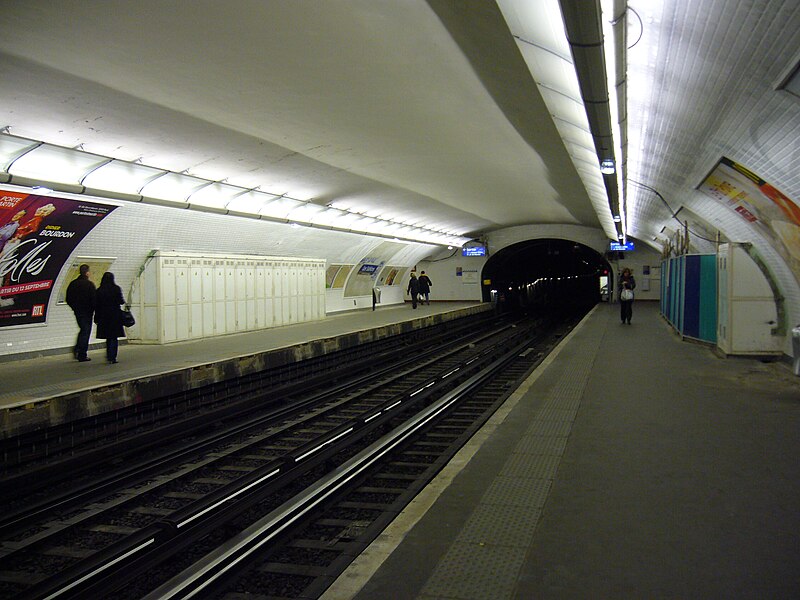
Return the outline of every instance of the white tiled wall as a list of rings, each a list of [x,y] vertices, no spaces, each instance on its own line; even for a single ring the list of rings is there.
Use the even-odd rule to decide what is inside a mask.
[[[82,257],[116,257],[110,268],[128,300],[131,286],[144,264],[149,252],[154,249],[199,252],[315,258],[332,263],[357,262],[386,240],[349,233],[299,227],[242,217],[135,203],[120,203],[120,207],[99,223],[77,247],[71,258],[78,261]],[[6,328],[0,329],[0,355],[36,352],[72,347],[77,333],[77,326],[69,306],[55,304],[68,269],[64,268],[56,282],[49,306],[46,326]],[[427,247],[418,244],[420,253],[427,253]],[[371,305],[371,299],[362,303],[364,308]],[[75,197],[64,193],[57,194],[66,197]],[[409,246],[403,246],[405,253]]]

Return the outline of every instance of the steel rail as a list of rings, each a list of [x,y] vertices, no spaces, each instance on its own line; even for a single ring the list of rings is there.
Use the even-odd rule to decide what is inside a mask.
[[[531,341],[526,340],[509,351],[397,428],[377,441],[305,491],[275,510],[243,532],[172,579],[145,596],[142,600],[180,600],[192,598],[214,583],[259,549],[275,538],[377,463],[388,453],[403,443],[444,413],[509,362]]]
[[[57,426],[0,440],[0,456],[4,457],[2,473],[0,477],[0,496],[5,492],[18,494],[26,485],[35,489],[43,478],[56,476],[60,473],[69,472],[72,478],[88,463],[84,458],[90,454],[103,454],[94,446],[102,435],[93,429],[100,426],[114,428],[114,435],[128,435],[130,430],[145,426],[151,429],[157,422],[170,420],[156,417],[161,412],[157,405],[161,402],[155,400],[136,406],[136,412],[122,419],[131,423],[130,429],[119,429],[117,414],[126,414],[132,407],[125,408],[86,419],[93,424],[80,430],[89,432],[88,436],[81,432],[81,439],[90,441],[80,445],[60,444],[70,455],[50,464],[44,468],[29,468],[32,460],[51,460],[46,453],[36,452],[24,459],[19,458],[20,449],[28,445],[46,448],[56,439],[76,437],[75,426]],[[375,351],[367,354],[355,347],[346,348],[297,363],[310,365],[287,385],[282,384],[281,374],[289,365],[284,365],[224,382],[212,384],[190,391],[188,396],[174,393],[171,397],[181,396],[180,405],[191,405],[191,410],[206,410],[214,401],[193,405],[194,399],[205,397],[213,398],[219,394],[213,391],[224,385],[226,399],[224,412],[232,405],[231,398],[238,404],[253,403],[263,394],[265,376],[271,388],[282,388],[294,385],[304,386],[311,379],[331,376],[331,372],[340,375],[341,371],[333,362],[339,354],[339,361],[346,360],[350,369],[368,372],[380,360],[392,361],[396,350],[388,349],[385,338],[366,345],[375,346]],[[446,329],[443,324],[430,327],[433,339],[444,339],[474,328],[476,322],[487,327],[497,323],[498,319],[470,319],[468,323],[450,322]],[[118,458],[121,451],[141,451],[138,446],[134,449],[126,448],[124,441],[114,446],[113,458]],[[408,336],[418,336],[425,328],[394,336],[401,343],[409,343]],[[412,346],[423,347],[430,342],[422,339],[410,342]],[[157,431],[152,437],[159,443],[162,438]],[[150,415],[150,421],[143,421],[143,415]],[[75,451],[80,446],[88,446],[88,449]],[[145,436],[138,434],[136,440],[142,440]],[[110,447],[103,441],[103,449]]]
[[[439,353],[451,346],[450,352],[457,351],[490,338],[513,326],[508,325],[491,333],[481,334],[467,342],[457,340],[422,352],[406,359],[389,363],[382,368],[341,383],[320,393],[297,401],[272,411],[256,419],[215,432],[203,439],[161,456],[130,465],[108,477],[71,489],[40,503],[25,506],[22,510],[4,515],[0,520],[0,538],[8,538],[23,528],[57,510],[66,510],[85,502],[95,500],[100,496],[124,484],[129,484],[182,460],[187,456],[201,451],[205,448],[216,445],[228,437],[239,435],[250,429],[262,427],[269,422],[287,417],[349,390],[368,383],[378,377],[382,377],[408,365],[418,365],[420,358]],[[297,393],[317,383],[315,377],[313,382],[305,382],[305,386],[295,383],[277,389],[273,393],[282,394]],[[193,418],[189,421],[202,421],[204,428],[216,417],[203,414]],[[183,424],[171,425],[170,429],[183,427]],[[243,412],[252,412],[252,408],[247,407]],[[107,447],[103,452],[110,452]],[[152,432],[148,435],[159,435]],[[188,434],[182,429],[183,435]]]
[[[176,538],[180,535],[179,530],[192,523],[190,529],[195,531],[210,527],[209,523],[223,520],[228,513],[243,510],[240,506],[256,502],[251,498],[247,503],[242,499],[250,492],[253,497],[260,491],[264,491],[263,484],[269,480],[276,486],[280,480],[297,476],[298,471],[304,472],[339,450],[342,444],[329,444],[327,439],[311,441],[292,455],[283,457],[191,505],[177,511],[170,517],[137,532],[136,536],[113,545],[102,552],[31,588],[23,597],[50,599],[72,597],[84,597],[92,591],[101,592],[103,582],[117,573],[121,556],[125,556],[127,566],[132,561],[153,561],[152,556],[168,545],[174,550],[181,545]],[[508,340],[503,340],[463,362],[462,367],[449,369],[438,380],[427,381],[407,393],[407,397],[393,398],[355,420],[352,430],[358,429],[361,437],[394,416],[393,409],[407,400],[414,399],[413,404],[424,400],[442,385],[449,385],[448,379],[458,370],[476,362],[482,356],[486,359],[491,358],[492,349],[506,344]],[[329,432],[328,437],[343,438],[341,426],[333,432]],[[312,455],[316,457],[303,470],[298,466]],[[152,543],[140,544],[141,537],[152,538]],[[328,450],[320,452],[319,444]],[[112,567],[118,567],[112,572],[108,571]]]

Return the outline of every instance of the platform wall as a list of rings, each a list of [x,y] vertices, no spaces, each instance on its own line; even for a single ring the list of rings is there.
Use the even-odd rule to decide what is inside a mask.
[[[68,306],[58,300],[68,282],[66,276],[69,266],[92,257],[102,257],[110,262],[110,267],[127,300],[131,298],[133,285],[154,249],[239,255],[300,256],[322,260],[327,263],[358,264],[366,258],[376,258],[385,263],[412,266],[432,249],[431,245],[401,242],[344,232],[298,227],[258,219],[208,212],[181,210],[175,207],[92,198],[96,201],[119,206],[92,230],[73,252],[56,280],[47,313],[47,325],[11,327],[0,328],[0,359],[10,360],[19,355],[29,356],[54,352],[66,352],[74,345],[77,329],[74,316]],[[342,290],[325,292],[326,309],[339,310],[371,307],[371,294],[346,299]],[[402,302],[400,289],[383,297],[384,304]],[[85,200],[91,198],[57,191],[59,197]],[[90,342],[94,347],[105,342],[93,337]]]

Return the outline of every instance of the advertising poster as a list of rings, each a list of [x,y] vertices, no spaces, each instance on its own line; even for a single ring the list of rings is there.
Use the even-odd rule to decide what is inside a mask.
[[[47,318],[47,309],[56,279],[69,256],[84,237],[106,216],[114,210],[116,206],[78,200],[0,190],[0,327],[43,324]]]
[[[800,207],[778,190],[743,166],[727,158],[723,157],[715,168],[701,184],[698,189],[716,200],[724,203],[764,234],[771,242],[776,251],[787,261],[797,279],[800,280]]]

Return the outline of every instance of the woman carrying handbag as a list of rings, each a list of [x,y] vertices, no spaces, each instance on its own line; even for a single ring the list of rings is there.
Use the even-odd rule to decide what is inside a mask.
[[[636,286],[634,278],[629,268],[624,268],[620,280],[620,286],[621,322],[630,324],[632,315],[632,306],[634,299],[634,295],[633,291]]]
[[[120,307],[125,303],[121,288],[114,283],[114,274],[107,271],[102,277],[101,282],[96,294],[95,321],[97,325],[97,332],[96,337],[100,339],[106,339],[106,360],[111,364],[117,364],[118,342],[118,337],[125,337],[123,325],[123,312]]]

